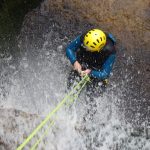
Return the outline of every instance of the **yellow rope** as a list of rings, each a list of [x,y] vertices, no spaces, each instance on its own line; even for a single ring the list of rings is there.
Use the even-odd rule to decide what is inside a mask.
[[[54,121],[52,121],[49,125],[48,127],[41,137],[41,138],[38,139],[36,143],[32,146],[30,150],[35,150],[38,145],[42,140],[48,133],[48,132],[52,125],[54,125]]]
[[[70,98],[74,91],[77,90],[77,93],[76,93],[74,98],[71,101],[73,102],[76,97],[78,97],[79,94],[84,87],[89,80],[90,82],[90,78],[86,75],[87,76],[84,76],[82,80],[76,85],[70,93],[66,95],[62,101],[54,108],[56,109],[52,109],[54,110],[50,112],[47,116],[37,127],[27,138],[17,149],[18,150],[22,150],[30,141],[37,133],[39,130],[43,128],[45,124],[49,121],[52,116],[53,115],[61,108],[63,104],[65,104],[68,98]],[[36,149],[35,148],[39,143],[41,140],[41,139],[37,141],[32,148]],[[44,135],[47,134],[47,129],[46,132]],[[42,137],[43,139],[43,136]]]

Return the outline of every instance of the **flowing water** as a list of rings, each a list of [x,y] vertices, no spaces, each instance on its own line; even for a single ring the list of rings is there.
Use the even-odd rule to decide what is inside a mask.
[[[36,114],[42,118],[45,116],[61,101],[68,91],[67,86],[67,80],[69,73],[72,69],[71,65],[65,54],[65,48],[70,41],[84,30],[95,26],[79,20],[75,18],[70,18],[66,19],[63,15],[55,12],[43,12],[42,10],[36,9],[26,16],[19,36],[17,40],[19,51],[14,58],[11,53],[5,54],[1,53],[1,73],[0,104],[1,108],[10,108],[23,111],[30,114]],[[135,67],[131,67],[134,63],[134,59],[125,54],[124,49],[123,49],[118,52],[118,56],[122,58],[116,62],[110,82],[109,86],[102,96],[92,99],[88,98],[86,94],[87,90],[83,90],[79,98],[74,103],[72,107],[63,107],[57,114],[55,124],[51,129],[45,141],[40,145],[38,149],[57,150],[150,150],[149,129],[148,131],[149,115],[148,100],[138,96],[138,92],[134,95],[133,89],[139,88],[137,84],[130,86],[130,83],[138,81],[136,79],[140,71],[138,72],[136,77],[134,75]],[[33,131],[33,126],[24,126],[18,123],[20,127],[18,134],[11,134],[11,137],[5,136],[5,139],[16,141],[15,138],[21,143],[23,139],[22,136],[22,132],[27,131]],[[37,122],[35,121],[34,126],[36,126]],[[124,70],[124,64],[127,64]],[[4,136],[4,132],[0,134]]]

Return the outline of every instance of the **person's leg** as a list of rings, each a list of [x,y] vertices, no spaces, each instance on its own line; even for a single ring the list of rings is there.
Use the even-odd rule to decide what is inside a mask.
[[[81,80],[81,78],[77,72],[78,71],[72,70],[71,71],[69,74],[67,82],[67,88],[69,89]]]
[[[87,86],[87,96],[91,97],[96,98],[100,96],[102,96],[103,92],[104,92],[105,86],[103,85],[103,81],[102,81],[98,79],[93,78],[92,80],[91,78],[91,84],[90,82]]]
[[[90,120],[92,121],[94,117],[95,113],[96,115],[97,109],[97,105],[95,99],[97,96],[96,89],[97,91],[96,87],[98,86],[96,86],[98,83],[97,84],[97,80],[93,79],[91,79],[91,82],[87,84],[86,89],[86,94],[85,101],[86,105],[87,105],[85,109],[86,109],[83,119],[86,123],[87,119],[88,121]]]

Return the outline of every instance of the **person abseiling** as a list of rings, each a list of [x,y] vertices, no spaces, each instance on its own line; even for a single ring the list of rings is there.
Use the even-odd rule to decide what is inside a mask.
[[[67,46],[66,50],[66,54],[74,68],[75,71],[79,73],[80,76],[85,76],[83,75],[87,74],[93,79],[95,79],[99,81],[103,81],[104,84],[108,83],[107,82],[108,77],[109,77],[112,70],[112,68],[116,58],[116,47],[115,49],[116,40],[114,36],[110,33],[106,33],[99,29],[92,29],[78,36]]]

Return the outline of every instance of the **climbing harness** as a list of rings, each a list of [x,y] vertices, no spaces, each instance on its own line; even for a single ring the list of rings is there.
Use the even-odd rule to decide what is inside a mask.
[[[42,130],[44,130],[44,133],[42,133],[40,138],[38,138],[38,139],[33,145],[30,149],[30,150],[34,150],[36,149],[38,145],[48,133],[50,128],[51,128],[52,125],[54,125],[54,117],[52,121],[52,116],[54,116],[59,109],[65,104],[67,105],[65,106],[67,106],[74,102],[78,97],[82,90],[85,86],[90,80],[89,76],[87,75],[85,75],[79,83],[73,87],[73,88],[64,98],[47,116],[35,129],[26,139],[17,149],[17,150],[21,150],[26,147],[28,143],[36,136],[38,136],[38,133]],[[48,126],[46,129],[46,125]]]

